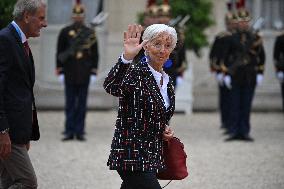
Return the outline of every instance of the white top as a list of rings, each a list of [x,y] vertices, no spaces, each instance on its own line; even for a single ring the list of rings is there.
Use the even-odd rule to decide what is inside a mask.
[[[153,75],[160,90],[161,95],[162,95],[164,101],[164,105],[167,109],[169,107],[170,103],[167,90],[167,85],[169,81],[169,77],[163,70],[162,73],[158,72],[155,70],[148,64],[148,68],[149,67],[151,72]],[[133,63],[132,62],[133,60],[126,61],[124,58],[122,53],[121,58],[122,62],[125,64]],[[160,83],[162,77],[163,79],[163,80],[162,87]]]

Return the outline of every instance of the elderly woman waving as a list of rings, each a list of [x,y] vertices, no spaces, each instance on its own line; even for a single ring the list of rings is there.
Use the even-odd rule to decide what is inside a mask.
[[[173,137],[173,132],[168,125],[174,111],[175,103],[174,89],[171,78],[163,71],[163,66],[168,59],[170,54],[175,47],[177,40],[177,34],[174,28],[168,26],[163,24],[154,24],[147,27],[143,33],[141,44],[140,41],[142,30],[142,26],[134,24],[128,26],[128,30],[124,34],[124,51],[106,78],[104,84],[105,90],[112,95],[119,97],[119,106],[114,135],[112,142],[108,164],[111,170],[117,170],[122,180],[121,189],[160,189],[161,187],[156,177],[156,173],[166,168],[163,157],[163,142]],[[133,62],[138,54],[144,48],[145,56],[141,58],[138,62]]]

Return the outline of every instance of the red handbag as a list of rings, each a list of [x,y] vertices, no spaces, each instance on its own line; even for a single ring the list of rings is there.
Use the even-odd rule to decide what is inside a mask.
[[[157,173],[157,178],[161,180],[181,180],[187,177],[188,173],[186,164],[186,160],[187,156],[184,150],[184,146],[180,139],[173,137],[172,139],[167,142],[164,146],[164,156],[166,167],[166,169],[161,171]]]

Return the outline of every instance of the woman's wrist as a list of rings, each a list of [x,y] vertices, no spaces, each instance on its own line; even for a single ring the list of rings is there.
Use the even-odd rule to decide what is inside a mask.
[[[132,63],[133,59],[127,59],[126,60],[125,55],[123,52],[122,55],[120,57],[123,63],[126,64]]]
[[[134,59],[134,56],[126,53],[124,51],[123,53],[123,58],[128,61],[130,61]]]

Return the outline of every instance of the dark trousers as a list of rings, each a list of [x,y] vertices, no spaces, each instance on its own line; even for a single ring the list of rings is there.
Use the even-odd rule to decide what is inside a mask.
[[[118,171],[118,172],[120,176],[123,181],[120,189],[161,189],[161,187],[157,179],[156,175],[157,174],[153,172],[149,172],[127,171]]]
[[[225,86],[220,86],[219,84],[219,105],[220,111],[221,123],[221,127],[224,128],[228,129],[229,127],[230,106],[230,90]]]
[[[73,134],[79,135],[83,135],[84,133],[85,124],[86,108],[87,104],[88,86],[90,84],[86,83],[88,84],[77,85],[65,84],[65,116],[66,114],[65,131],[66,135],[75,135]]]
[[[284,82],[282,82],[281,85],[282,101],[282,110],[284,113]]]
[[[230,131],[232,135],[237,136],[248,136],[250,131],[250,115],[255,88],[255,86],[243,86],[233,85],[231,91],[231,99],[230,126]]]

